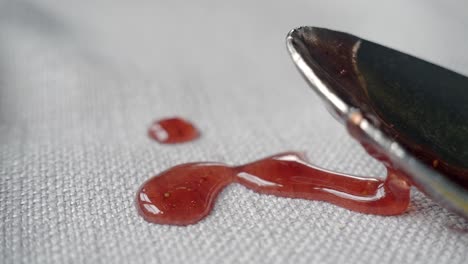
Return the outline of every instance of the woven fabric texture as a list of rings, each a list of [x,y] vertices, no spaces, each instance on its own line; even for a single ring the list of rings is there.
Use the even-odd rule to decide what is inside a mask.
[[[140,218],[134,206],[135,191],[146,179],[171,166],[189,161],[215,161],[240,164],[287,150],[305,151],[315,165],[338,171],[374,177],[384,176],[384,168],[368,156],[347,134],[344,128],[329,115],[320,101],[301,78],[289,58],[284,43],[286,33],[295,26],[314,25],[349,32],[413,54],[466,74],[468,70],[466,3],[453,1],[389,1],[385,3],[373,1],[213,1],[1,1],[0,9],[0,263],[425,263],[466,263],[468,256],[468,222],[442,208],[415,189],[412,193],[412,202],[408,212],[401,216],[387,217],[359,214],[322,202],[280,198],[257,194],[237,184],[230,185],[221,193],[212,214],[198,224],[182,227],[150,224]],[[201,129],[202,137],[195,142],[173,146],[160,145],[147,137],[146,130],[153,119],[178,115],[193,121]]]

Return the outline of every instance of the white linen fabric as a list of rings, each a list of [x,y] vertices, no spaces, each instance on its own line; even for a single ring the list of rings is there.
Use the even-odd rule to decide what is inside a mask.
[[[5,263],[415,263],[466,263],[468,256],[468,222],[442,208],[419,192],[413,189],[411,207],[403,216],[385,217],[355,213],[326,203],[261,195],[236,184],[227,187],[220,195],[212,214],[198,224],[180,227],[147,223],[136,213],[134,198],[138,187],[149,177],[177,164],[193,161],[215,161],[240,164],[287,150],[305,151],[313,164],[330,169],[367,176],[384,176],[385,169],[370,157],[347,134],[344,128],[329,115],[317,97],[307,86],[294,67],[285,49],[284,38],[289,29],[302,25],[314,25],[349,32],[410,53],[466,74],[468,69],[466,1],[341,1],[203,1],[3,1],[0,5],[0,262]],[[173,146],[161,145],[147,138],[146,130],[153,119],[178,115],[193,121],[202,132],[202,137],[195,142]]]

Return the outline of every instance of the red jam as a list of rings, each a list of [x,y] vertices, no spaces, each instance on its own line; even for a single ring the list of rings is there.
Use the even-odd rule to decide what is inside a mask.
[[[391,169],[387,168],[387,180],[379,180],[371,178],[348,175],[329,171],[316,167],[308,163],[303,155],[295,152],[287,152],[268,157],[251,163],[239,166],[230,166],[219,163],[189,163],[176,166],[159,174],[143,184],[137,195],[137,206],[140,214],[147,221],[160,224],[181,225],[188,225],[198,222],[209,214],[220,191],[226,186],[235,182],[260,193],[286,197],[325,201],[352,210],[363,213],[383,215],[395,215],[403,213],[408,208],[410,187],[405,177]]]
[[[187,142],[192,141],[198,138],[200,134],[197,128],[193,124],[188,121],[178,117],[169,118],[156,121],[152,124],[148,131],[149,136],[159,142],[165,144],[173,144]]]

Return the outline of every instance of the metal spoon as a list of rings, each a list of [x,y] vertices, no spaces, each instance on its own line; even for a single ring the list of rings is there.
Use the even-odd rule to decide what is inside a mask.
[[[294,62],[305,79],[323,100],[337,119],[347,125],[352,135],[364,145],[370,145],[391,160],[389,166],[401,170],[413,184],[438,203],[468,218],[468,78],[457,73],[409,55],[345,33],[314,27],[301,27],[291,31],[287,37],[287,47]]]

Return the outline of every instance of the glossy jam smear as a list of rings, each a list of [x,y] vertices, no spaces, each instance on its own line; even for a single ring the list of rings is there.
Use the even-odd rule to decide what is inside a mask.
[[[224,187],[232,183],[239,183],[250,189],[260,193],[286,197],[325,201],[354,211],[371,214],[388,215],[402,214],[408,208],[410,187],[405,178],[388,168],[386,180],[379,180],[371,178],[347,175],[325,170],[309,164],[302,154],[293,152],[287,152],[268,157],[251,163],[239,166],[230,166],[219,163],[190,163],[177,166],[163,172],[143,184],[137,195],[137,205],[139,212],[146,221],[160,224],[185,225],[196,223],[208,215],[212,208],[217,196]]]
[[[200,134],[197,128],[193,124],[188,121],[178,117],[174,117],[172,118],[168,118],[156,121],[152,124],[148,131],[149,136],[159,142],[165,144],[173,144],[186,142],[194,140],[198,138]]]

